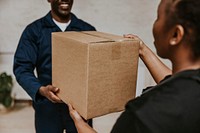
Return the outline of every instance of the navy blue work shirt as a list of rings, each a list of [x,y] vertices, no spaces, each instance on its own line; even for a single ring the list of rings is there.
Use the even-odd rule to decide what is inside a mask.
[[[41,100],[42,97],[37,95],[37,93],[40,87],[48,85],[52,83],[52,68],[51,37],[51,33],[54,32],[61,32],[61,29],[53,22],[52,17],[50,11],[45,17],[41,18],[30,24],[26,27],[20,39],[14,58],[14,65],[13,70],[15,75],[18,82],[29,95],[33,100],[35,103],[37,100]],[[92,31],[96,30],[93,26],[76,17],[75,15],[71,13],[71,22],[65,31]],[[36,72],[36,74],[33,73]]]

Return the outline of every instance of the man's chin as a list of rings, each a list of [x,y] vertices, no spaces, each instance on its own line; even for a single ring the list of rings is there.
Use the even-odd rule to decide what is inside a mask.
[[[70,17],[70,12],[60,12],[59,17],[63,19],[69,19]]]
[[[62,9],[58,10],[59,14],[64,15],[69,15],[70,14],[70,10],[60,10]]]

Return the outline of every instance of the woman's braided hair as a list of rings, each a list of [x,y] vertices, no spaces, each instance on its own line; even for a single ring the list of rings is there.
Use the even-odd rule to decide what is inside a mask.
[[[194,53],[193,54],[195,58],[199,58],[200,56],[200,0],[171,0],[170,4],[166,5],[168,6],[166,9],[166,14],[168,15],[167,24],[167,28],[168,28],[177,24],[179,24],[183,26],[185,33],[184,39],[187,41]]]

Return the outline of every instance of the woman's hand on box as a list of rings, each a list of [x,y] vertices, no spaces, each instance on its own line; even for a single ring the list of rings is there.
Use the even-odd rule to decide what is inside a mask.
[[[135,39],[133,40],[138,40],[139,42],[139,55],[142,56],[143,54],[144,49],[145,51],[146,46],[142,40],[136,35],[130,34],[126,34],[124,35],[123,36],[123,37],[128,38]]]
[[[71,104],[68,104],[70,115],[74,122],[77,129],[78,133],[98,133],[86,123],[79,114],[72,106]]]
[[[131,38],[135,40],[138,40],[139,42],[139,55],[141,60],[142,58],[142,60],[148,69],[154,79],[156,83],[158,83],[162,80],[168,75],[171,75],[172,73],[171,69],[163,63],[151,49],[145,44],[144,43],[138,36],[131,34],[127,34],[123,36],[126,38]]]

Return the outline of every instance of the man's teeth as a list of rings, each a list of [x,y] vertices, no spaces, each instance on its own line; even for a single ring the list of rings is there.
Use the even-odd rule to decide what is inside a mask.
[[[66,4],[61,4],[60,6],[64,7],[68,7],[70,5]]]

